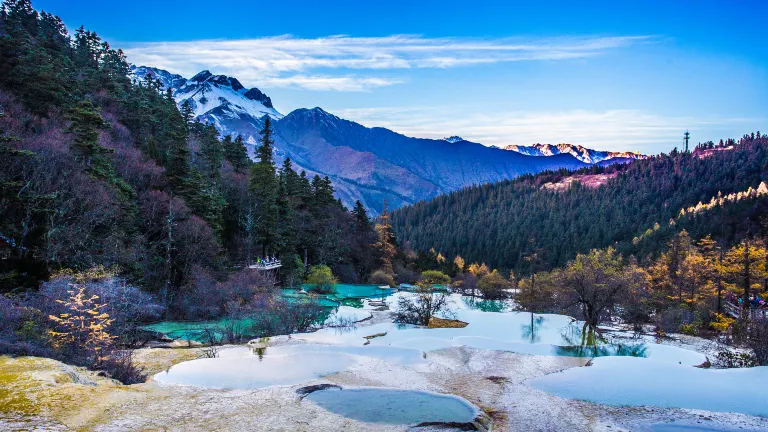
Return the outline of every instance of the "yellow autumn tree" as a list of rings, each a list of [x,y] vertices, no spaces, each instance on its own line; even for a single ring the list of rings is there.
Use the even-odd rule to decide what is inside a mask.
[[[380,265],[379,270],[388,275],[394,275],[393,265],[393,261],[397,253],[397,248],[395,244],[395,236],[390,222],[390,218],[386,202],[385,201],[384,208],[375,225],[375,231],[377,235],[377,241],[374,245],[378,252],[380,257]]]
[[[749,307],[749,301],[750,295],[757,293],[761,290],[762,284],[767,275],[765,266],[766,258],[768,252],[760,243],[748,238],[729,250],[724,257],[722,270],[726,277],[726,281],[725,286],[737,295],[742,298],[742,318],[748,318],[747,311]]]
[[[106,356],[107,349],[113,344],[115,337],[111,335],[108,330],[113,321],[108,314],[101,311],[106,305],[98,303],[99,296],[86,294],[84,286],[70,285],[73,289],[68,291],[70,297],[66,300],[56,300],[65,307],[66,311],[57,315],[49,315],[49,319],[54,323],[53,329],[48,332],[54,345],[57,349],[66,350],[76,355],[83,355],[98,362],[102,361]]]
[[[480,264],[474,263],[469,266],[468,271],[478,278],[490,273],[490,270],[485,263]]]
[[[453,263],[457,266],[459,273],[463,272],[464,271],[465,263],[464,259],[459,255],[458,255],[454,258]]]

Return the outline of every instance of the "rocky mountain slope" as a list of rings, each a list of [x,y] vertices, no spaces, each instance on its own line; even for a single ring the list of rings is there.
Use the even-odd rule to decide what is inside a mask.
[[[489,147],[463,140],[452,142],[408,137],[383,128],[368,128],[357,123],[342,119],[319,108],[294,110],[276,123],[276,146],[300,166],[312,171],[327,175],[333,180],[339,195],[344,202],[353,202],[358,199],[374,211],[380,211],[384,199],[395,208],[470,185],[497,181],[549,169],[580,167],[586,165],[569,155],[559,155],[548,158],[536,158]]]
[[[342,201],[349,206],[359,199],[373,213],[381,211],[384,200],[396,208],[471,185],[497,181],[550,169],[575,168],[597,163],[625,162],[640,156],[632,153],[603,152],[565,144],[558,145],[510,146],[505,149],[489,147],[454,136],[441,140],[411,138],[383,128],[370,128],[338,117],[319,108],[296,110],[284,116],[274,108],[271,99],[257,88],[247,89],[235,78],[203,71],[189,79],[160,69],[134,65],[131,72],[134,78],[143,79],[149,74],[165,87],[172,89],[174,98],[179,105],[187,101],[192,105],[196,118],[215,124],[221,134],[242,134],[252,153],[258,139],[266,115],[274,120],[277,161],[290,157],[298,169],[304,169],[311,175],[317,174],[331,178]]]

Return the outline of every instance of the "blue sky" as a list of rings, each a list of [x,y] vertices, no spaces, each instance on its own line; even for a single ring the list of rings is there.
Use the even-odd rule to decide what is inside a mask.
[[[71,29],[83,24],[127,52],[130,61],[164,68],[188,77],[202,69],[238,77],[247,86],[257,86],[271,96],[277,109],[285,114],[296,108],[319,106],[335,114],[371,126],[383,126],[408,135],[435,138],[456,135],[488,145],[568,142],[603,149],[657,153],[681,144],[682,132],[689,128],[694,142],[733,137],[756,130],[768,131],[768,34],[764,17],[768,16],[768,1],[541,2],[517,4],[507,1],[486,2],[316,1],[266,2],[203,1],[167,2],[125,2],[37,0],[34,7],[60,15]]]

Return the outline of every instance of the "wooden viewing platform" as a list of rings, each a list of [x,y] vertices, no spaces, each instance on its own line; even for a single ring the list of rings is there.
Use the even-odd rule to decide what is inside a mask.
[[[279,269],[278,268],[282,267],[281,262],[282,261],[277,260],[275,261],[267,262],[252,264],[247,267],[251,269],[266,271],[269,270]]]
[[[724,309],[727,314],[735,318],[741,318],[742,310],[741,306],[735,304],[725,300],[723,302]],[[755,320],[768,320],[768,310],[764,309],[753,308],[749,308],[750,319]]]

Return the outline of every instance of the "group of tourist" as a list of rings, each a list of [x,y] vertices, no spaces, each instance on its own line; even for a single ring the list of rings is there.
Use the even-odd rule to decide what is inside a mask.
[[[272,256],[272,257],[268,256],[263,258],[261,257],[257,258],[256,263],[257,265],[262,266],[269,266],[274,265],[279,263],[279,261],[276,257]]]
[[[760,295],[752,294],[749,298],[749,303],[751,308],[758,309],[768,309],[768,301]],[[728,293],[726,296],[726,300],[732,303],[740,306],[743,305],[743,296],[738,296],[733,293]]]

